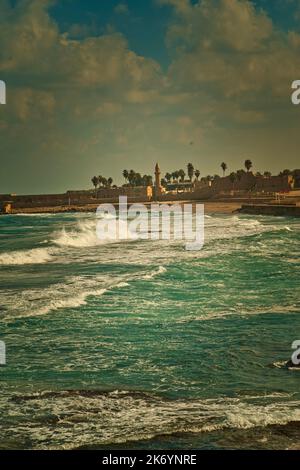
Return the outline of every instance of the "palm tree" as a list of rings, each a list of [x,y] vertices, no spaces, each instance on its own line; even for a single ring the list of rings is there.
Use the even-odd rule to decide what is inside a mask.
[[[194,175],[194,167],[190,162],[187,166],[188,174],[188,176],[190,180],[191,182]]]
[[[135,173],[135,176],[133,182],[134,186],[142,186],[143,184],[143,179],[140,173]]]
[[[252,161],[248,159],[246,159],[244,164],[247,171],[248,173],[250,170],[253,166]]]
[[[153,186],[153,177],[150,175],[146,175],[146,186]]]
[[[222,162],[221,165],[221,167],[223,171],[223,177],[225,177],[225,173],[228,168],[227,164],[224,162]]]
[[[151,175],[147,175],[145,174],[142,178],[142,185],[146,187],[149,186],[153,186],[153,179]]]
[[[129,174],[128,175],[128,180],[130,185],[133,185],[135,177],[135,172],[134,170],[130,170]]]
[[[99,184],[99,178],[96,176],[94,176],[91,180],[95,188],[95,196],[97,193],[97,188]]]
[[[125,180],[126,183],[128,180],[129,174],[128,170],[124,169],[126,170],[123,170],[123,176]]]
[[[166,173],[165,178],[167,182],[170,182],[172,178],[172,175],[170,173]]]
[[[183,169],[180,169],[178,172],[179,177],[181,182],[184,182],[185,177],[185,173]]]
[[[195,171],[195,176],[198,182],[200,175],[200,171],[198,170]]]
[[[175,181],[178,180],[179,176],[179,172],[178,171],[174,171],[172,174],[172,178],[174,182]]]

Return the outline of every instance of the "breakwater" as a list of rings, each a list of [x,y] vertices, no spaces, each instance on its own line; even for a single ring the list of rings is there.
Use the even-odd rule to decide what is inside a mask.
[[[238,212],[241,213],[257,215],[287,216],[296,217],[300,217],[300,206],[293,204],[258,204],[243,204],[239,210],[238,208]]]

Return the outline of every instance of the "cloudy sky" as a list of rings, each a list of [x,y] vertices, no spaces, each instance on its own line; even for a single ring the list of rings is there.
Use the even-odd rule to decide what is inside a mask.
[[[0,78],[7,84],[7,105],[0,105],[0,193],[14,192],[21,193],[53,192],[89,188],[92,175],[112,176],[117,184],[122,182],[122,170],[132,168],[143,173],[152,173],[155,162],[159,161],[163,172],[183,167],[190,161],[199,169],[202,175],[220,173],[220,163],[225,160],[231,170],[241,168],[246,157],[252,159],[256,171],[270,170],[275,173],[284,168],[300,168],[300,108],[291,104],[291,82],[300,78],[300,0],[126,0],[0,0]]]

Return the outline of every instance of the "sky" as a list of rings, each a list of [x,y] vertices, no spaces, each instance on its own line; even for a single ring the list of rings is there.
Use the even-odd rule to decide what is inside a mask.
[[[220,164],[225,160],[231,172],[240,168],[247,157],[253,161],[255,171],[271,170],[275,174],[286,168],[300,168],[300,107],[291,104],[291,83],[300,77],[300,0],[85,0],[0,0],[0,79],[5,81],[7,89],[7,105],[0,105],[0,193],[55,193],[73,189],[89,189],[92,185],[90,181],[93,175],[111,176],[116,184],[122,183],[122,171],[126,168],[152,175],[155,163],[159,162],[163,174],[186,166],[190,161],[204,175],[221,174]]]

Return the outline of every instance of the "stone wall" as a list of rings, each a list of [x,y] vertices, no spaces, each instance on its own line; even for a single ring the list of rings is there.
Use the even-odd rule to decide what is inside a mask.
[[[280,205],[272,204],[260,205],[244,204],[238,212],[247,214],[256,215],[264,215],[279,216],[283,216],[300,217],[300,206],[294,205]]]
[[[99,204],[106,202],[118,202],[119,195],[127,196],[129,202],[146,202],[152,199],[152,187],[139,187],[135,188],[123,187],[121,188],[105,188],[94,191],[69,191],[63,194],[29,195],[0,195],[0,206],[3,206],[5,201],[11,201],[13,209],[50,207],[76,205]]]
[[[275,192],[288,191],[293,189],[293,185],[294,181],[292,176],[274,176],[268,177],[260,176],[256,176],[251,172],[244,173],[232,183],[230,176],[219,178],[213,181],[212,185],[212,189],[218,192],[235,190],[248,191],[254,191]]]

